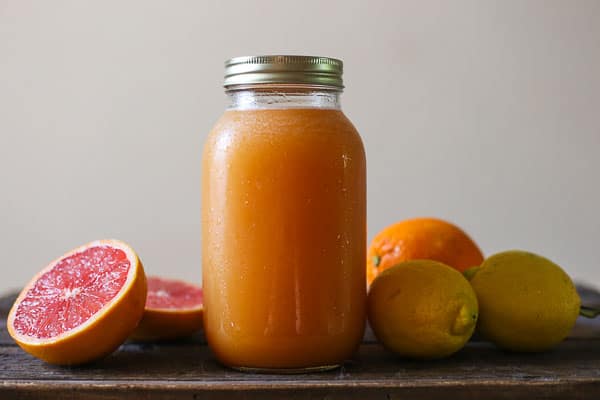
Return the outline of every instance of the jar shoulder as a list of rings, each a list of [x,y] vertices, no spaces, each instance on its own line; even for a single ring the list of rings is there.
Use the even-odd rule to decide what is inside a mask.
[[[228,110],[217,121],[209,134],[205,144],[205,149],[217,149],[224,150],[251,144],[270,143],[310,143],[323,146],[329,145],[334,146],[342,144],[354,147],[364,152],[362,140],[357,130],[350,120],[341,110],[335,109],[260,109],[256,110]]]

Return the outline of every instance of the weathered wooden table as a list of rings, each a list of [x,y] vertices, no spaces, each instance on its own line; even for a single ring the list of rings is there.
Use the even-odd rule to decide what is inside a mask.
[[[335,371],[300,375],[268,375],[239,373],[223,367],[217,363],[201,337],[178,343],[144,344],[127,343],[111,356],[92,365],[69,368],[48,365],[28,355],[15,345],[5,329],[6,315],[14,297],[6,296],[0,300],[0,399],[69,399],[73,398],[102,399],[121,397],[140,399],[247,399],[251,398],[270,399],[368,399],[441,399],[522,399],[600,399],[600,323],[580,320],[570,338],[552,352],[530,355],[503,352],[484,342],[472,341],[461,351],[448,359],[424,362],[410,361],[393,356],[368,337],[354,358]],[[582,291],[587,304],[600,305],[598,293]]]

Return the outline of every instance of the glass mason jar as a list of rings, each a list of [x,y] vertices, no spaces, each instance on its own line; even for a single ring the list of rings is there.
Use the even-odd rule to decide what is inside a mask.
[[[339,96],[342,90],[342,62],[332,58],[298,56],[236,57],[226,62],[225,88],[229,99],[229,107],[213,128],[204,146],[202,169],[202,259],[205,312],[204,325],[208,343],[219,361],[228,366],[242,370],[282,370],[293,372],[334,368],[352,355],[362,339],[365,324],[366,292],[365,268],[366,234],[366,170],[364,149],[360,136],[340,108]]]

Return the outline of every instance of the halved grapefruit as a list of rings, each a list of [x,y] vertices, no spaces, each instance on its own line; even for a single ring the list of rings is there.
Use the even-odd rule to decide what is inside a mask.
[[[148,289],[145,309],[143,318],[130,338],[139,341],[154,341],[174,339],[189,336],[202,328],[203,308],[203,293],[201,288],[186,282],[153,276],[148,276]]]
[[[9,314],[7,324],[9,333],[21,348],[29,353],[49,363],[64,365],[74,365],[92,361],[109,354],[119,347],[133,331],[143,315],[146,292],[146,280],[141,262],[132,248],[123,242],[115,240],[98,240],[74,249],[52,262],[34,277],[18,296]]]

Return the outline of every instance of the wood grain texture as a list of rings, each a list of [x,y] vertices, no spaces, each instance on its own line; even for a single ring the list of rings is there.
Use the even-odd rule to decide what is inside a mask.
[[[485,342],[471,342],[461,351],[452,357],[437,361],[420,362],[401,359],[386,351],[377,343],[364,343],[352,360],[348,360],[340,369],[328,372],[298,375],[250,374],[233,371],[218,364],[200,335],[187,341],[157,344],[127,343],[109,357],[90,365],[74,368],[51,366],[24,353],[7,335],[5,325],[8,299],[0,300],[0,399],[46,399],[69,398],[107,399],[125,396],[137,399],[251,399],[368,399],[435,399],[446,398],[469,399],[481,398],[492,399],[538,398],[547,399],[600,399],[600,330],[597,323],[578,324],[585,328],[581,334],[562,343],[555,351],[539,354],[522,354],[503,352]]]

